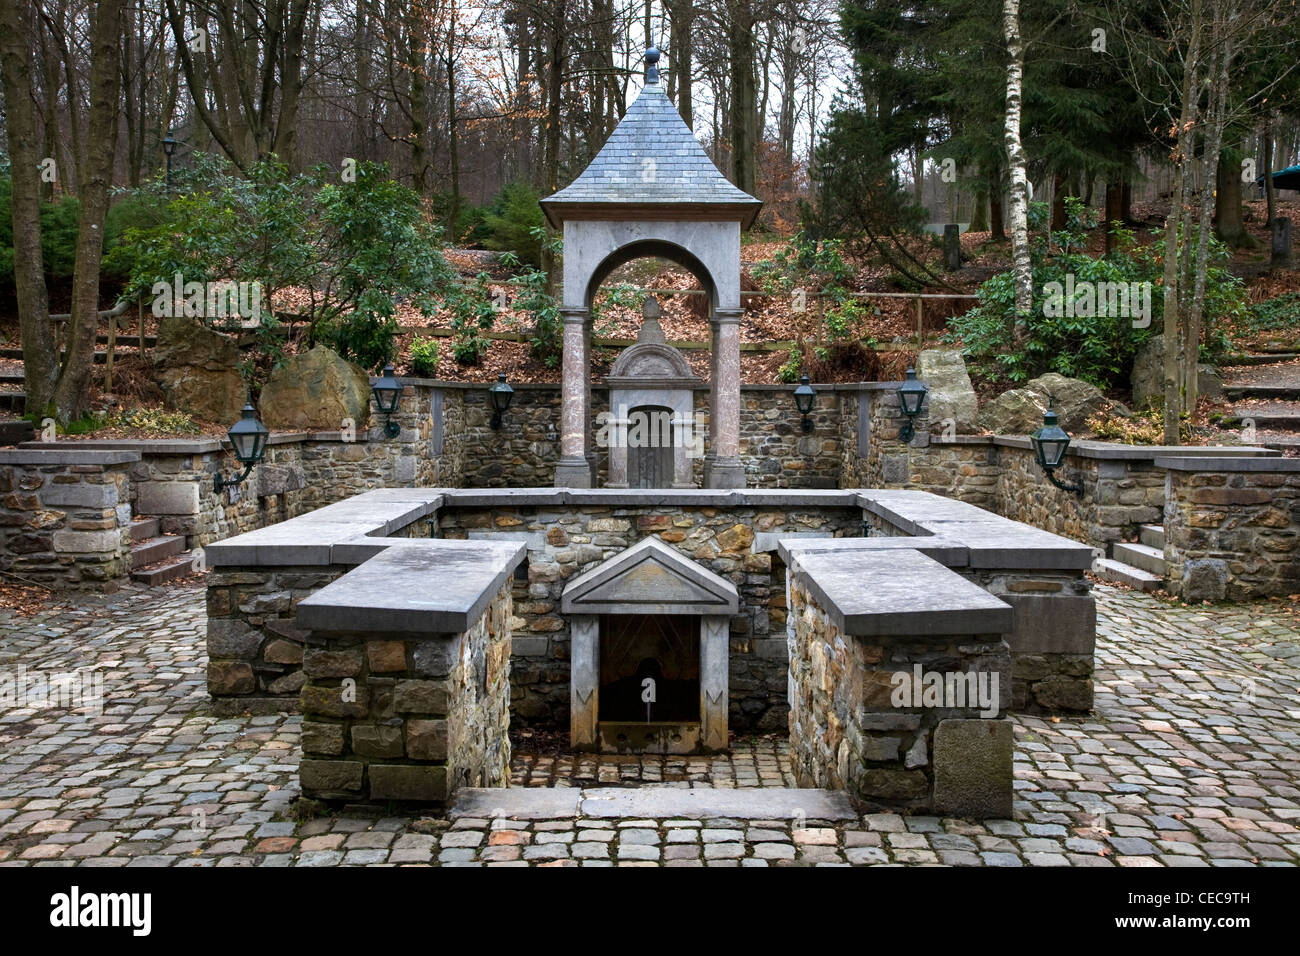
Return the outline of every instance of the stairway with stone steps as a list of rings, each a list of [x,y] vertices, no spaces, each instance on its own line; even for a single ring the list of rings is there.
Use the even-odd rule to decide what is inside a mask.
[[[1140,529],[1140,541],[1135,543],[1117,542],[1112,547],[1112,557],[1099,559],[1094,566],[1094,573],[1103,580],[1124,584],[1145,592],[1156,591],[1164,586],[1166,575],[1164,552],[1165,535],[1163,527],[1155,525],[1142,525]]]
[[[191,573],[193,569],[193,557],[185,548],[185,536],[161,534],[157,517],[133,519],[130,527],[132,568],[131,579],[150,586],[169,582]]]

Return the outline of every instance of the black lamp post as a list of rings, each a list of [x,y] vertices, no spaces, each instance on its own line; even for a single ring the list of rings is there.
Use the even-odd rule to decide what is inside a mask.
[[[243,407],[241,419],[228,430],[228,437],[237,460],[244,465],[243,471],[236,476],[227,478],[219,472],[214,475],[214,491],[220,493],[224,488],[236,486],[243,482],[251,471],[252,467],[263,459],[269,431],[257,418],[255,410],[250,401]]]
[[[816,395],[815,389],[811,385],[808,375],[802,375],[800,384],[794,391],[794,395],[796,406],[802,417],[802,432],[809,433],[813,431],[813,424],[810,415],[814,407]]]
[[[912,441],[915,435],[913,420],[920,414],[927,391],[925,384],[917,379],[915,369],[909,368],[906,372],[905,380],[899,387],[897,391],[901,408],[907,420],[899,429],[899,439],[905,443]]]
[[[1052,400],[1049,395],[1049,405],[1044,414],[1042,427],[1033,433],[1030,437],[1037,463],[1044,472],[1052,485],[1066,491],[1070,491],[1082,497],[1085,485],[1080,481],[1066,483],[1057,478],[1055,473],[1061,466],[1071,440],[1068,434],[1060,427],[1058,417],[1052,406]]]
[[[177,146],[177,142],[170,133],[162,141],[163,150],[165,155],[166,167],[165,179],[166,185],[170,190],[171,184],[171,173],[172,157],[176,150]]]
[[[489,388],[489,392],[493,413],[490,424],[493,430],[499,430],[503,423],[503,416],[510,406],[514,392],[507,382],[507,376],[502,372],[498,377],[498,381]]]
[[[397,411],[404,386],[395,379],[393,366],[386,363],[382,375],[371,388],[378,410],[385,415],[384,434],[390,438],[396,438],[400,433],[400,425],[392,419],[392,415]]]

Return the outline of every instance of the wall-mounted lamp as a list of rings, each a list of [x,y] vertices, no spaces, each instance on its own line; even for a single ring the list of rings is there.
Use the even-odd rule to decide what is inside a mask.
[[[214,475],[214,490],[219,494],[224,488],[236,486],[243,482],[251,471],[252,467],[263,459],[269,431],[257,418],[255,410],[250,401],[243,407],[241,419],[228,430],[228,437],[237,460],[244,465],[243,471],[236,476],[227,478],[219,472]]]
[[[1030,436],[1036,460],[1048,478],[1051,484],[1060,489],[1073,492],[1082,498],[1084,487],[1082,482],[1077,480],[1069,483],[1062,482],[1055,475],[1056,470],[1060,468],[1071,440],[1068,434],[1060,427],[1058,417],[1052,406],[1052,399],[1049,395],[1049,405],[1043,416],[1044,425]]]
[[[927,391],[926,385],[917,379],[915,369],[909,368],[906,372],[905,380],[899,387],[897,391],[901,408],[908,420],[899,428],[899,439],[904,442],[911,442],[915,435],[914,426],[914,419],[920,414]]]
[[[170,133],[162,140],[162,146],[165,156],[166,167],[165,180],[166,186],[170,188],[171,184],[171,171],[172,159],[177,147],[177,142]]]
[[[498,377],[498,381],[489,388],[489,392],[493,413],[490,423],[491,429],[496,430],[501,429],[504,414],[509,408],[512,401],[514,392],[507,382],[507,376],[502,372]]]
[[[815,405],[816,393],[807,375],[802,375],[800,384],[794,391],[794,396],[797,409],[802,417],[801,427],[803,432],[808,433],[812,432],[814,427],[810,415]]]
[[[404,386],[395,379],[393,366],[386,363],[382,375],[371,388],[378,410],[385,415],[384,434],[390,438],[396,438],[400,433],[400,425],[392,419],[392,415],[397,411]]]

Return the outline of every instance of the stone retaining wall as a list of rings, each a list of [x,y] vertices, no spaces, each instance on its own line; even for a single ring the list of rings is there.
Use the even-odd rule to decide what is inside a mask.
[[[952,635],[917,634],[864,637],[847,633],[806,585],[803,574],[790,574],[790,742],[796,778],[799,786],[844,789],[872,805],[957,816],[1010,817],[1012,801],[1012,728],[1008,719],[995,719],[1009,704],[1010,653],[1000,633]],[[959,706],[932,706],[895,696],[902,683],[894,675],[911,675],[919,673],[982,675],[995,712],[982,719],[978,697]]]
[[[1165,551],[1169,590],[1189,601],[1212,600],[1245,600],[1262,597],[1293,595],[1300,591],[1300,459],[1247,459],[1216,461],[1163,458],[1156,460],[1167,476],[1167,499],[1164,511]]]
[[[510,704],[511,594],[509,586],[500,588],[484,612],[464,633],[414,635],[375,628],[360,632],[313,631],[308,635],[304,664],[301,787],[305,796],[324,800],[413,803],[443,805],[459,787],[505,787],[509,781],[510,745],[508,737]]]
[[[777,534],[790,532],[836,536],[861,534],[861,507],[783,506],[776,502],[771,507],[643,506],[589,507],[491,507],[446,506],[438,511],[438,535],[447,539],[500,538],[524,541],[528,550],[527,577],[515,581],[513,708],[519,723],[561,727],[569,726],[569,624],[559,613],[561,592],[570,579],[652,535],[733,583],[741,596],[741,612],[730,621],[729,702],[731,729],[741,732],[769,732],[785,726],[785,607],[784,568],[770,541]]]
[[[11,573],[17,582],[29,581],[56,587],[109,587],[130,569],[130,541],[129,470],[138,455],[123,451],[94,451],[63,447],[38,455],[25,451],[0,451],[0,569]]]

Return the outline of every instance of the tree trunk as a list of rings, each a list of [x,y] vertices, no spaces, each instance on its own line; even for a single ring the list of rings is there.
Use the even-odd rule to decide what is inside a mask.
[[[694,0],[676,0],[668,5],[672,33],[671,38],[672,45],[668,53],[668,60],[671,72],[671,82],[676,95],[675,104],[687,126],[693,130],[692,69],[693,51],[693,36],[695,15]]]
[[[1108,255],[1116,250],[1116,245],[1113,230],[1123,220],[1122,197],[1122,184],[1113,176],[1107,179],[1105,191],[1104,221],[1103,225],[1105,232],[1105,250]]]
[[[96,145],[81,161],[80,214],[66,355],[53,398],[59,418],[64,423],[80,416],[87,408],[98,321],[100,269],[105,218],[108,209],[118,127],[121,43],[125,0],[100,0],[96,9],[89,90],[87,141]]]
[[[1240,166],[1232,163],[1226,150],[1219,158],[1217,165],[1216,218],[1216,234],[1224,242],[1235,248],[1253,248],[1256,243],[1245,227],[1242,214],[1242,183]]]
[[[1028,186],[1025,155],[1021,139],[1021,120],[1024,47],[1020,33],[1019,0],[1003,0],[1003,25],[1008,57],[1006,80],[1006,106],[1004,132],[1010,182],[1011,230],[1015,292],[1015,316],[1012,320],[1012,334],[1016,322],[1027,321],[1032,311],[1033,293],[1032,266],[1029,249],[1028,228]]]
[[[1007,237],[1005,232],[1004,221],[1003,195],[999,171],[993,168],[988,175],[988,186],[990,221],[990,238],[995,241],[1005,241]]]
[[[1200,203],[1194,286],[1186,324],[1186,348],[1183,364],[1184,395],[1187,409],[1194,414],[1198,396],[1198,362],[1208,263],[1209,240],[1214,201],[1210,193],[1211,173],[1219,156],[1226,119],[1226,104],[1232,58],[1232,43],[1228,33],[1227,14],[1220,8],[1215,9],[1213,30],[1214,48],[1210,69],[1211,88],[1209,92],[1208,115],[1204,133],[1206,140],[1202,165],[1202,191]]]
[[[45,415],[52,399],[57,375],[57,357],[44,274],[40,222],[40,153],[33,100],[32,60],[28,43],[38,27],[33,21],[33,5],[6,1],[0,4],[0,77],[3,81],[8,146],[12,167],[11,217],[14,242],[14,272],[25,380],[26,410],[29,414]]]
[[[1264,184],[1266,200],[1267,228],[1271,231],[1276,213],[1276,189],[1272,176],[1272,168],[1274,160],[1274,139],[1273,116],[1271,110],[1265,118],[1261,135],[1263,143]]]
[[[1068,191],[1066,185],[1066,176],[1060,172],[1055,172],[1052,179],[1052,199],[1050,225],[1052,231],[1063,230],[1066,226],[1066,208],[1065,199]]]
[[[752,195],[756,193],[756,167],[755,163],[757,140],[756,132],[757,92],[754,73],[755,53],[752,12],[748,0],[739,0],[730,4],[730,19],[728,35],[731,86],[729,120],[732,154],[733,181],[737,187]]]
[[[1173,160],[1175,188],[1165,226],[1164,247],[1164,303],[1163,326],[1164,350],[1164,443],[1168,445],[1180,444],[1181,394],[1179,386],[1180,368],[1180,253],[1185,234],[1181,234],[1185,216],[1189,172],[1197,118],[1201,46],[1203,0],[1193,0],[1191,15],[1191,35],[1185,59],[1180,118]]]

